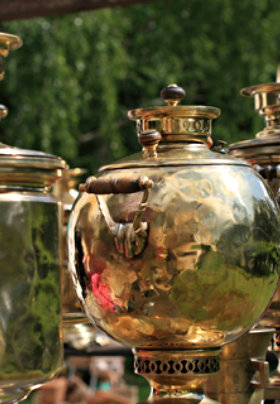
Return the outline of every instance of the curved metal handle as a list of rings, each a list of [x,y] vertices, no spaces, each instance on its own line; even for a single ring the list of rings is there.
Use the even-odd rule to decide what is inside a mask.
[[[136,178],[117,178],[107,179],[91,177],[87,179],[85,184],[80,184],[79,189],[82,192],[92,193],[95,194],[98,202],[100,212],[104,219],[108,229],[114,237],[117,250],[123,255],[128,258],[132,258],[142,252],[146,244],[148,224],[142,221],[143,214],[146,208],[150,190],[153,185],[153,181],[144,175]],[[132,223],[116,223],[112,218],[106,204],[98,195],[111,194],[123,194],[139,192],[140,191],[144,191],[143,196]]]
[[[252,379],[250,383],[254,388],[257,388],[264,389],[268,386],[269,376],[269,364],[267,361],[255,359],[256,358],[251,358],[250,360],[252,367],[252,369],[259,372],[259,378],[258,380]]]

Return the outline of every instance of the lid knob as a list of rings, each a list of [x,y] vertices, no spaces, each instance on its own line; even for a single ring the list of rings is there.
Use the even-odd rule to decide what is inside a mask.
[[[162,89],[161,94],[162,97],[166,103],[170,106],[175,106],[182,101],[182,100],[186,95],[186,93],[184,89],[175,84],[170,84],[169,86]]]
[[[158,145],[162,138],[161,133],[155,130],[148,130],[141,132],[138,136],[138,142],[142,145],[143,149],[143,150],[147,156],[148,157],[156,157],[157,155],[156,150]]]

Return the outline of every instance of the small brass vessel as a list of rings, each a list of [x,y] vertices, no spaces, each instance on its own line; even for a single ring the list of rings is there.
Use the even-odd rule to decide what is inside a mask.
[[[270,189],[248,163],[210,150],[212,120],[221,114],[218,108],[206,106],[182,106],[177,104],[185,97],[184,89],[171,84],[160,93],[168,105],[149,108],[139,108],[129,112],[129,118],[137,122],[138,139],[143,148],[142,152],[101,168],[95,177],[90,177],[80,187],[81,193],[74,205],[69,222],[69,242],[70,270],[77,295],[89,319],[113,338],[134,348],[135,371],[148,379],[152,387],[148,403],[183,404],[200,403],[203,398],[203,384],[210,374],[218,372],[220,347],[238,338],[251,328],[268,304],[275,290],[279,274],[279,211]]]
[[[0,143],[0,270],[1,274],[0,291],[0,404],[12,404],[22,399],[33,389],[53,378],[62,366],[60,277],[61,263],[61,205],[49,192],[49,188],[61,175],[66,163],[58,157],[40,152],[15,148]],[[10,50],[21,46],[21,40],[16,36],[0,33],[0,78],[4,77],[4,59]],[[7,113],[7,108],[1,105],[0,113],[2,119]]]

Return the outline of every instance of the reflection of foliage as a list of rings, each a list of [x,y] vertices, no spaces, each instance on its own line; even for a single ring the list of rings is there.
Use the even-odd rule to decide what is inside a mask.
[[[252,136],[262,125],[262,121],[253,111],[252,101],[240,98],[239,90],[246,85],[274,81],[276,67],[279,61],[279,25],[280,11],[277,0],[249,0],[245,1],[225,0],[212,0],[205,8],[205,0],[177,0],[95,11],[45,19],[36,19],[2,24],[2,30],[19,34],[23,37],[24,47],[11,55],[7,62],[7,77],[1,85],[1,102],[6,103],[10,109],[10,115],[2,125],[2,139],[11,144],[54,152],[66,158],[72,166],[81,165],[94,169],[99,165],[139,148],[134,134],[134,125],[128,123],[126,116],[127,109],[138,106],[159,104],[159,90],[165,85],[174,81],[188,89],[186,103],[215,105],[222,108],[223,113],[215,128],[216,137],[232,141]]]
[[[254,208],[254,220],[251,225],[243,223],[230,225],[224,229],[214,251],[211,245],[193,245],[194,250],[200,250],[201,254],[194,270],[187,269],[180,274],[173,285],[170,297],[182,315],[186,316],[196,323],[202,323],[212,319],[220,330],[240,326],[240,322],[245,326],[250,327],[265,308],[274,291],[279,274],[280,253],[279,244],[280,236],[277,220],[271,220],[275,215],[274,206],[268,202],[260,201],[255,201]]]
[[[202,254],[195,270],[187,270],[178,276],[172,288],[170,295],[170,299],[176,306],[180,313],[196,323],[210,322],[214,322],[220,330],[238,327],[242,324],[247,327],[251,326],[256,319],[262,312],[269,300],[275,288],[278,274],[274,267],[272,273],[266,266],[266,278],[259,276],[259,274],[252,273],[249,275],[247,270],[238,266],[238,263],[228,263],[221,253],[209,250]]]
[[[15,204],[13,208],[8,203],[6,210],[1,204],[1,222],[4,226],[7,220],[11,220],[10,216],[14,207],[13,216],[13,222],[6,226],[5,231],[0,233],[1,252],[5,250],[6,254],[0,261],[3,278],[3,287],[8,292],[13,303],[11,311],[6,314],[6,310],[1,310],[1,321],[4,325],[7,349],[2,361],[1,370],[1,378],[12,378],[23,371],[22,379],[27,378],[35,371],[43,374],[54,370],[59,365],[60,355],[59,342],[60,296],[59,280],[60,276],[58,249],[57,218],[57,209],[55,204],[41,203]],[[9,240],[13,239],[15,244],[6,244],[5,238]],[[16,254],[11,253],[16,247]]]
[[[271,273],[275,272],[279,273],[280,251],[279,246],[274,243],[270,242],[261,241],[257,242],[253,242],[245,244],[242,250],[242,254],[240,257],[239,266],[243,268],[250,273],[252,273],[256,276],[267,276]]]
[[[236,264],[250,274],[254,274],[254,276],[268,276],[275,271],[279,273],[280,251],[279,247],[280,231],[277,221],[271,218],[275,218],[275,213],[272,206],[267,202],[255,200],[255,204],[253,228],[250,228],[249,225],[235,224],[229,227],[224,230],[217,245],[219,251],[223,253],[226,252],[227,262],[234,265]]]

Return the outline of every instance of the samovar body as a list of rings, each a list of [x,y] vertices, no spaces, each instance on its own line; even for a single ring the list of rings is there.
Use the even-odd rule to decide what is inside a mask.
[[[267,268],[267,251],[276,249],[278,239],[271,240],[271,234],[279,235],[274,218],[278,214],[270,197],[270,192],[248,166],[229,165],[198,165],[147,167],[144,172],[154,183],[142,221],[150,223],[147,243],[141,255],[126,260],[114,246],[114,237],[108,230],[106,220],[100,213],[99,206],[95,195],[83,194],[76,204],[72,223],[75,227],[76,248],[81,253],[76,256],[78,268],[84,269],[80,278],[83,282],[81,291],[87,312],[99,326],[115,338],[132,346],[173,348],[215,347],[225,340],[229,342],[251,327],[257,317],[261,314],[274,290],[278,275],[276,262],[272,258]],[[111,216],[116,222],[125,223],[133,220],[141,200],[141,193],[134,194],[102,196],[102,201],[108,206]],[[143,174],[143,168],[130,168],[104,172],[101,178],[116,180],[126,178],[139,178]],[[199,150],[205,146],[185,146],[186,155],[194,149]],[[255,299],[261,287],[263,294]]]
[[[154,390],[149,402],[166,403],[198,403],[202,399],[198,392],[206,376],[219,370],[218,350],[220,346],[237,338],[250,328],[266,307],[275,289],[278,280],[279,230],[278,208],[270,190],[251,167],[245,163],[209,150],[206,144],[210,142],[211,120],[219,115],[219,109],[212,107],[177,106],[182,90],[173,84],[162,92],[168,106],[133,110],[129,117],[138,121],[138,136],[144,152],[100,169],[97,178],[91,176],[81,188],[85,192],[78,198],[72,213],[69,226],[69,244],[71,271],[77,294],[89,318],[115,339],[134,347],[136,372],[151,380]]]

